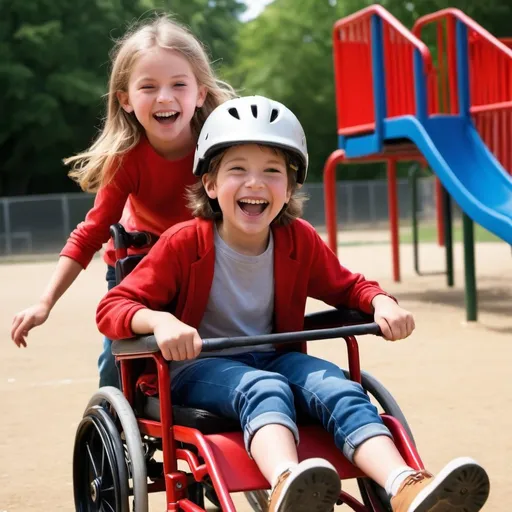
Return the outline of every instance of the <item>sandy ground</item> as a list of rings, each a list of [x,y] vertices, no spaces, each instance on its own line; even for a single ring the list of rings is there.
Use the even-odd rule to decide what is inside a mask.
[[[488,469],[492,484],[491,497],[485,510],[507,512],[512,509],[512,387],[510,368],[512,364],[512,258],[508,245],[488,243],[477,245],[477,268],[480,309],[479,323],[465,324],[461,246],[456,246],[456,288],[447,289],[444,276],[417,277],[412,270],[412,251],[410,245],[402,248],[403,283],[392,283],[389,245],[342,247],[339,256],[345,265],[378,280],[416,315],[417,330],[409,340],[394,344],[372,337],[360,339],[362,365],[391,390],[406,414],[427,467],[436,472],[451,458],[460,455],[472,455]],[[37,298],[47,281],[54,266],[53,262],[0,264],[1,299],[0,318],[0,412],[0,512],[69,511],[73,509],[71,459],[75,430],[84,408],[97,386],[96,360],[102,343],[94,322],[95,306],[104,292],[104,264],[97,258],[55,308],[48,322],[30,335],[29,349],[17,350],[8,337],[13,314]],[[338,340],[310,343],[310,352],[345,365],[345,350]],[[444,253],[434,245],[423,245],[421,256],[427,270],[442,269]],[[155,496],[151,510],[163,510],[161,496]],[[250,510],[241,497],[237,502],[241,512]],[[310,302],[310,311],[321,307],[318,303]]]

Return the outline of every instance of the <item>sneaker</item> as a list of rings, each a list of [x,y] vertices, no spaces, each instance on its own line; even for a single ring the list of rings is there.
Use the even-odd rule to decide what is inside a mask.
[[[304,461],[291,470],[285,471],[280,477],[270,496],[268,512],[332,512],[341,492],[341,483],[337,471],[328,461],[318,458],[312,458]]]
[[[480,465],[470,458],[459,458],[452,461],[440,471],[436,477],[425,471],[420,471],[406,478],[396,495],[391,500],[392,512],[477,512],[483,507],[489,495],[490,485],[487,473]]]

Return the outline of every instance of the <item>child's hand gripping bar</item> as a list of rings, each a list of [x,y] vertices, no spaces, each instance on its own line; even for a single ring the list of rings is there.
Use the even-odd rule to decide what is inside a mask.
[[[364,324],[325,329],[321,329],[295,332],[279,333],[263,335],[203,339],[202,352],[206,352],[237,347],[249,347],[270,344],[279,344],[294,343],[318,340],[370,334],[377,335],[381,334],[380,328],[377,323]]]
[[[381,335],[380,327],[375,322],[369,322],[372,316],[353,311],[330,310],[325,312],[314,313],[306,316],[307,323],[310,328],[321,325],[341,323],[345,320],[351,322],[367,322],[352,325],[330,328],[323,328],[292,332],[252,336],[243,336],[227,338],[203,339],[203,346],[202,351],[211,351],[225,348],[257,346],[267,344],[280,344],[304,342],[318,340],[370,334]],[[147,335],[125,340],[113,341],[112,351],[115,356],[155,353],[160,351],[154,335]]]

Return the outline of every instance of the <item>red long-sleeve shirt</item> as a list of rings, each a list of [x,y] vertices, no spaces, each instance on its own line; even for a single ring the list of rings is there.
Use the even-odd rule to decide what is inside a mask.
[[[139,144],[123,157],[121,165],[111,182],[99,190],[96,196],[93,208],[89,211],[85,219],[70,235],[66,244],[61,252],[61,256],[66,256],[78,262],[83,268],[87,267],[95,253],[100,250],[103,244],[108,241],[104,257],[107,264],[115,265],[114,249],[109,232],[110,225],[121,222],[127,231],[148,231],[159,235],[173,225],[191,219],[191,214],[186,205],[185,187],[194,184],[197,178],[193,177],[193,152],[180,160],[170,161],[157,154],[146,138],[142,138]]]
[[[134,314],[140,309],[167,310],[171,303],[174,314],[184,323],[197,328],[201,322],[208,300],[214,273],[215,255],[213,221],[196,219],[176,226],[165,232],[155,246],[130,275],[125,278],[122,283],[107,293],[98,306],[96,318],[99,330],[109,338],[116,340],[133,336],[131,322]],[[386,294],[375,281],[366,280],[362,274],[352,273],[341,265],[337,257],[322,240],[311,225],[299,219],[288,226],[273,226],[274,248],[274,308],[274,328],[276,332],[302,331],[307,297],[317,298],[333,306],[343,306],[369,313],[373,312],[372,301],[376,295]]]

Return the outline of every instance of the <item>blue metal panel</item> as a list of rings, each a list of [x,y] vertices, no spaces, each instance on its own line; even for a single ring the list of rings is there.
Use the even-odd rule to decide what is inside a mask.
[[[470,113],[470,99],[469,76],[468,49],[468,42],[467,27],[461,20],[457,20],[456,29],[457,66],[457,83],[458,91],[459,111],[460,115],[469,117]]]
[[[357,136],[347,137],[345,144],[345,153],[347,158],[354,158],[367,156],[382,152],[382,135],[378,135],[377,133]]]
[[[425,72],[423,59],[419,49],[414,49],[414,73],[416,112],[418,118],[422,123],[426,120],[428,115],[427,102],[427,88],[426,90],[427,78]]]
[[[373,15],[371,21],[371,37],[372,59],[373,92],[374,98],[375,132],[380,147],[382,147],[382,124],[387,115],[386,98],[386,87],[383,48],[382,19],[377,15]]]

